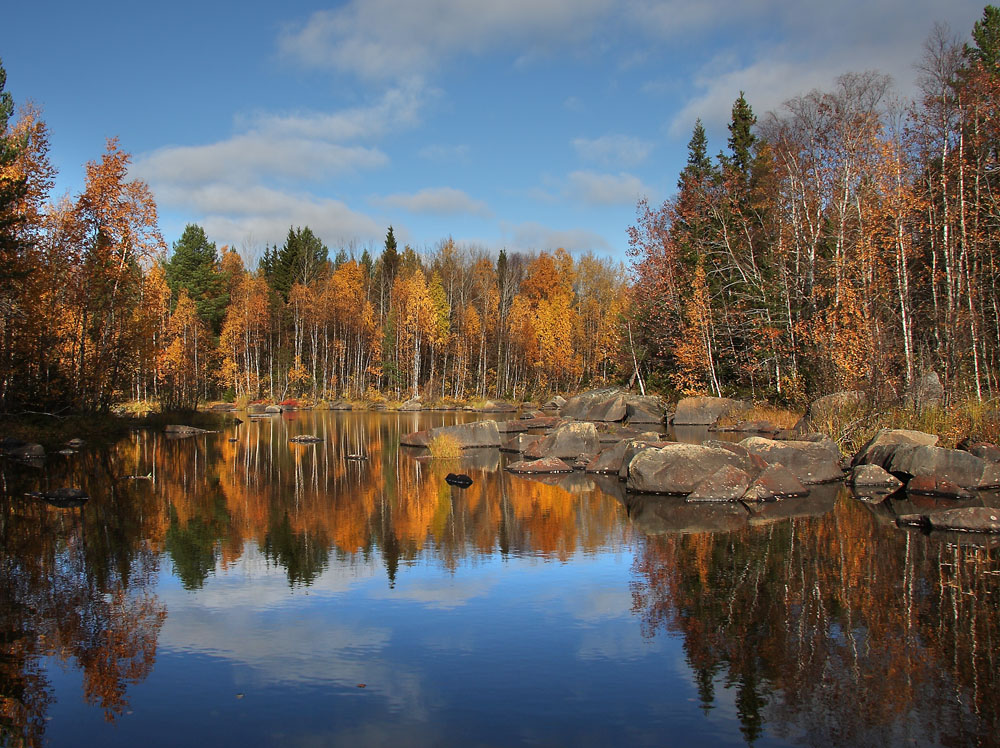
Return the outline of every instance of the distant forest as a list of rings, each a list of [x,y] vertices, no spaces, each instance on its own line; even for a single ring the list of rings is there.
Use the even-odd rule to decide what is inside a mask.
[[[919,58],[919,98],[903,102],[886,76],[874,71],[843,74],[830,91],[809,91],[759,119],[742,92],[734,102],[726,150],[711,158],[704,127],[695,122],[676,195],[661,205],[640,202],[629,236],[629,264],[560,250],[492,255],[443,239],[432,252],[398,247],[390,226],[378,256],[329,247],[308,227],[291,227],[283,244],[267,247],[254,268],[231,247],[217,247],[199,226],[190,224],[169,252],[158,228],[156,205],[148,185],[128,178],[129,155],[112,138],[100,159],[87,164],[84,190],[75,199],[53,202],[47,128],[38,110],[27,104],[16,111],[0,64],[0,411],[32,408],[103,410],[122,400],[157,400],[164,408],[189,408],[207,400],[379,398],[521,398],[625,382],[670,394],[740,395],[797,405],[834,389],[861,388],[892,398],[926,370],[938,371],[953,399],[1000,396],[1000,9],[987,5],[965,44],[940,25],[932,29]]]

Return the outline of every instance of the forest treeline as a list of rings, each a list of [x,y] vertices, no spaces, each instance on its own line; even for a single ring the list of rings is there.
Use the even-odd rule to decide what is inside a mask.
[[[629,231],[632,256],[631,299],[647,367],[660,382],[679,390],[717,394],[739,392],[794,401],[846,387],[869,387],[883,396],[897,394],[923,372],[937,370],[953,397],[996,397],[1000,383],[1000,301],[997,294],[1000,216],[1000,10],[988,5],[965,45],[939,25],[929,35],[919,62],[919,100],[905,103],[894,94],[889,77],[873,72],[842,74],[831,91],[814,91],[794,98],[759,121],[741,92],[732,109],[727,152],[711,160],[702,123],[695,124],[676,196],[657,208],[641,202],[637,224]]]
[[[199,226],[190,224],[169,252],[158,228],[155,200],[146,184],[128,177],[129,155],[112,139],[100,159],[88,164],[83,192],[54,202],[47,130],[38,110],[28,104],[16,112],[0,71],[0,410],[32,406],[105,409],[120,399],[157,400],[167,408],[188,408],[207,399],[432,397],[521,397],[629,381],[674,393],[738,394],[793,403],[842,387],[863,387],[897,395],[925,370],[938,370],[953,396],[989,397],[1000,391],[1000,302],[996,290],[1000,220],[1000,9],[987,6],[967,45],[935,26],[920,59],[920,99],[904,103],[893,92],[890,79],[876,72],[845,73],[831,90],[805,93],[759,121],[742,92],[733,107],[726,151],[712,159],[703,125],[696,123],[676,195],[658,207],[643,201],[629,233],[630,265],[565,251],[493,254],[446,239],[431,251],[399,250],[391,226],[379,253],[329,249],[309,227],[290,227],[285,243],[268,247],[253,267],[231,247],[217,247]]]

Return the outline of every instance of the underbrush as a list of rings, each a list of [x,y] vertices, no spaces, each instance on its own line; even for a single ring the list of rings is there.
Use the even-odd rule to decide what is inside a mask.
[[[781,429],[793,429],[800,419],[802,414],[777,406],[766,403],[759,403],[751,406],[748,410],[735,412],[721,417],[718,422],[719,427],[734,427],[743,422],[766,421]]]
[[[462,450],[461,445],[458,440],[451,436],[446,434],[441,434],[429,442],[428,448],[432,457],[438,459],[455,459],[462,456]]]

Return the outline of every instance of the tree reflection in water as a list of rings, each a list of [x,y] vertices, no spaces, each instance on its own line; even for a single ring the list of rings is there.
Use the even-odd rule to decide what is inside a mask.
[[[766,719],[773,734],[816,745],[881,745],[914,742],[965,746],[971,738],[991,743],[1000,724],[1000,676],[997,665],[1000,588],[1000,551],[995,544],[960,535],[937,537],[880,525],[863,503],[842,495],[831,513],[760,524],[752,517],[745,528],[726,532],[672,533],[648,536],[637,548],[632,600],[647,638],[664,631],[682,635],[688,664],[696,676],[703,709],[710,710],[719,698],[715,688],[735,689],[735,704],[745,739],[751,743],[760,736]]]

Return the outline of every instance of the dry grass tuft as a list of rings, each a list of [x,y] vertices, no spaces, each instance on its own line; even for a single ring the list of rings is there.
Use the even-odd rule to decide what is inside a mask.
[[[432,439],[428,446],[431,456],[438,459],[452,459],[461,457],[462,453],[462,449],[458,440],[451,436],[446,434],[442,434]]]

